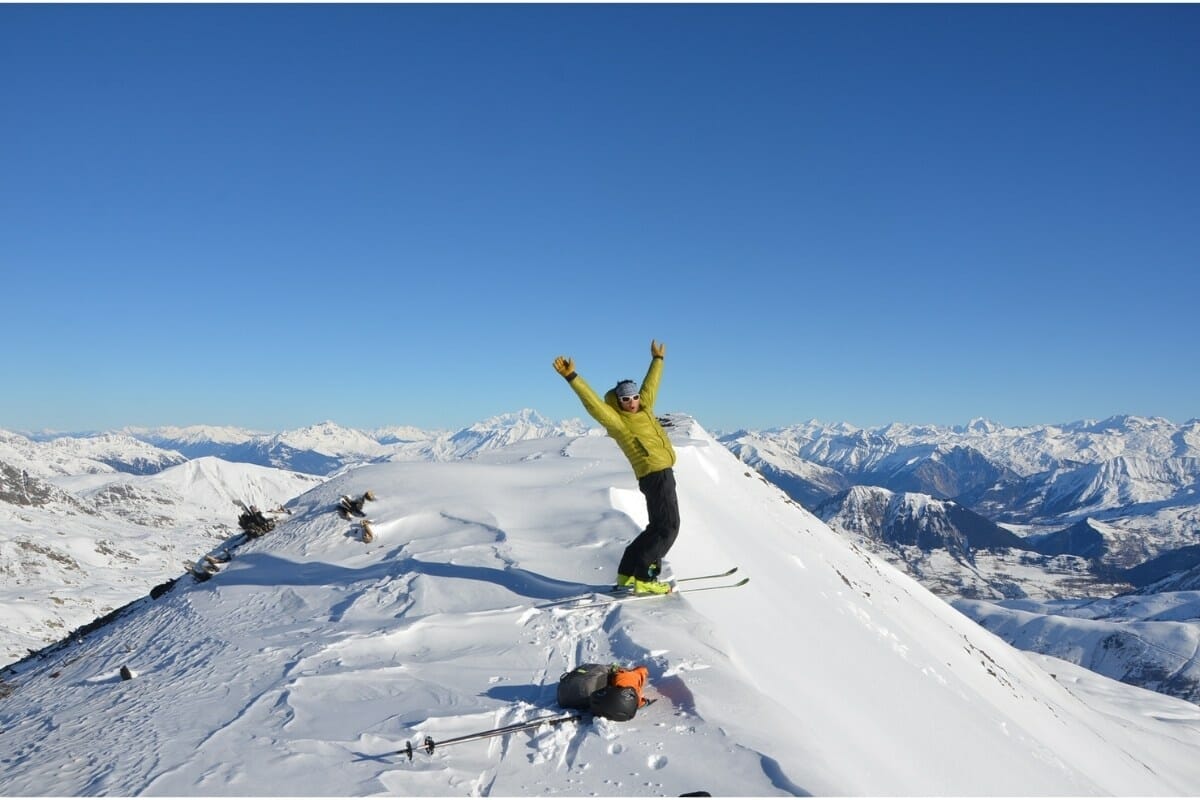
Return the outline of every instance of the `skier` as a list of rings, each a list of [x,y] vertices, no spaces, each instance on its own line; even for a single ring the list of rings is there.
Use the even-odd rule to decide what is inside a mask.
[[[601,399],[576,371],[572,357],[560,356],[553,361],[556,371],[566,379],[581,400],[587,412],[603,426],[629,460],[647,504],[649,524],[627,547],[618,566],[617,587],[631,589],[638,594],[664,594],[671,591],[671,585],[656,579],[661,570],[661,561],[675,541],[680,525],[675,478],[672,470],[676,457],[672,444],[653,412],[665,355],[665,345],[651,340],[652,360],[641,387],[629,379],[622,380]]]

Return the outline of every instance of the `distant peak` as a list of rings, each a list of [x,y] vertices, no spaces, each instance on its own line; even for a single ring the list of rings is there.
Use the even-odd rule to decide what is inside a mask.
[[[966,431],[971,433],[988,434],[997,432],[1003,429],[1003,426],[995,422],[984,417],[976,417],[971,420],[966,427]]]
[[[471,430],[484,430],[497,428],[510,427],[516,425],[531,425],[541,427],[552,426],[554,423],[535,410],[526,408],[519,411],[500,414],[478,422],[470,427]]]

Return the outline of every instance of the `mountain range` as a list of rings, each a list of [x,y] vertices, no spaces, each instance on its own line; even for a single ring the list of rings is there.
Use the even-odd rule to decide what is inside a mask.
[[[192,426],[71,435],[24,434],[0,430],[0,604],[3,614],[0,660],[17,659],[63,637],[179,574],[180,566],[237,533],[238,503],[271,510],[334,474],[357,465],[395,461],[438,462],[470,458],[479,453],[525,439],[587,434],[587,427],[577,420],[553,423],[530,409],[485,420],[456,432],[393,427],[367,433],[327,422],[275,435],[228,427]]]
[[[189,458],[215,456],[228,461],[250,463],[319,475],[329,475],[348,465],[389,461],[443,461],[469,457],[475,453],[530,438],[582,434],[588,427],[578,420],[553,422],[532,409],[496,416],[457,431],[425,430],[409,426],[393,426],[362,432],[330,421],[295,430],[271,434],[233,428],[213,428],[204,426],[155,428],[127,428],[121,433],[134,439]]]
[[[1157,597],[1155,603],[1127,608],[1189,607],[1186,594],[1200,586],[1200,494],[1196,493],[1200,423],[1128,417],[1012,429],[981,419],[962,427],[891,425],[874,429],[814,422],[764,432],[738,431],[718,438],[734,455],[853,542],[880,555],[977,620],[1029,646],[1041,639],[1016,632],[1015,622],[997,623],[1006,614],[1053,616],[1066,608],[1054,601],[1095,600],[1126,594]],[[362,432],[330,422],[276,434],[217,427],[134,429],[84,436],[0,433],[0,515],[9,523],[0,548],[1,603],[24,610],[10,615],[2,652],[15,659],[56,639],[177,574],[180,562],[198,555],[235,532],[236,500],[273,509],[314,484],[369,464],[462,461],[523,441],[601,434],[579,420],[554,422],[527,408],[453,432],[396,427]],[[1103,663],[1106,675],[1200,700],[1200,678],[1180,655],[1195,621],[1172,618],[1104,618],[1116,626],[1162,622],[1147,646],[1122,658],[1097,658],[1095,636],[1069,646],[1071,626],[1065,626],[1045,652],[1076,654],[1075,663]],[[1178,680],[1146,680],[1154,656],[1180,674]],[[107,588],[101,592],[79,592],[94,579]]]
[[[320,477],[203,456],[146,477],[102,472],[45,479],[19,463],[2,510],[41,524],[42,537],[88,539],[95,519],[119,521],[90,494],[116,480],[137,490],[138,499],[214,475],[228,476],[205,503],[236,497],[272,508],[276,527],[258,536],[204,541],[191,558],[214,557],[211,570],[181,574],[0,672],[0,795],[349,796],[384,794],[407,796],[672,796],[701,791],[718,796],[990,796],[1182,795],[1200,786],[1200,708],[1179,699],[1121,684],[1057,658],[1023,653],[960,614],[908,576],[818,519],[681,414],[665,418],[678,458],[675,469],[684,528],[663,565],[678,578],[736,569],[749,583],[718,588],[726,578],[683,584],[701,591],[581,608],[545,604],[608,585],[623,547],[646,523],[644,503],[629,465],[611,440],[594,432],[514,439],[477,432],[490,446],[457,459],[419,461],[384,453]],[[647,669],[646,704],[627,722],[584,714],[526,730],[511,726],[563,717],[554,692],[560,675],[584,663],[640,665]],[[373,532],[337,513],[342,497],[361,498]],[[145,532],[147,553],[175,530],[126,523],[127,530]],[[19,616],[20,606],[4,605],[3,621]],[[271,473],[295,485],[264,485]]]
[[[1200,702],[1200,669],[1193,658],[1198,631],[1191,592],[1200,587],[1200,420],[1177,424],[1161,418],[1122,417],[1011,429],[980,418],[963,427],[892,425],[871,429],[815,422],[766,431],[739,431],[720,438],[724,445],[837,530],[909,573],[963,612],[1022,647],[1070,659],[1118,679]],[[1102,602],[1113,597],[1138,598],[1138,602],[1119,602],[1122,614],[1108,614]],[[1096,615],[1086,626],[1076,602]]]
[[[1081,560],[1072,571],[1067,596],[1076,596],[1081,582],[1093,581],[1105,590],[1123,580],[1129,590],[1152,577],[1130,569],[1200,541],[1200,420],[1177,424],[1161,418],[1124,417],[1013,429],[980,419],[962,427],[890,425],[870,430],[815,422],[761,432],[740,431],[720,438],[725,445],[800,502],[840,528],[865,537],[911,564],[933,550],[945,549],[965,564],[976,550],[1004,550],[1044,556],[1078,556]],[[963,596],[1005,598],[1014,590],[1010,580],[980,581],[963,576]],[[919,554],[907,553],[915,526],[943,533],[923,537]],[[885,488],[890,494],[851,492],[857,487]],[[863,504],[886,513],[864,515]],[[1044,587],[1050,597],[1061,596],[1051,587]],[[1176,554],[1176,563],[1186,559],[1186,551]],[[996,525],[1016,535],[1007,537]]]

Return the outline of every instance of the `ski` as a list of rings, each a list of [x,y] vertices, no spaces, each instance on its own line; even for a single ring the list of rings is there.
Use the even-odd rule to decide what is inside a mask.
[[[693,591],[712,591],[716,589],[736,589],[750,583],[750,578],[743,578],[735,583],[721,583],[707,587],[686,587],[682,589],[674,589],[663,595],[636,595],[628,592],[622,595],[612,595],[605,597],[597,597],[593,602],[584,602],[558,608],[564,612],[572,612],[586,608],[603,608],[607,606],[615,606],[619,603],[626,603],[638,600],[651,600],[655,597],[670,597],[689,594]]]
[[[674,583],[680,583],[703,580],[723,578],[731,576],[737,572],[739,568],[736,566],[723,572],[704,575],[690,576],[674,579]]]
[[[573,604],[581,601],[605,598],[624,598],[628,596],[633,596],[632,590],[628,588],[621,588],[610,586],[597,586],[581,593],[549,601],[536,605],[535,608],[540,609],[554,608]],[[688,576],[671,580],[673,584],[725,578],[731,576],[737,572],[739,568],[735,566],[723,572],[709,574]]]
[[[430,736],[426,736],[422,744],[415,749],[411,741],[406,741],[404,749],[395,752],[394,755],[407,755],[411,762],[416,749],[423,749],[427,754],[432,755],[437,747],[441,747],[495,737],[525,730],[531,730],[546,725],[557,725],[567,722],[578,721],[584,719],[584,714],[569,714],[560,716],[546,717],[486,730],[437,742]]]
[[[563,606],[558,609],[564,612],[604,607],[632,601],[671,597],[677,595],[695,592],[737,588],[749,584],[750,578],[746,577],[736,582],[713,585],[675,589],[665,594],[635,594],[628,592],[618,595],[600,596],[590,602],[583,602],[576,604]]]
[[[586,597],[577,597],[571,600],[554,604],[553,609],[562,612],[572,612],[586,608],[601,608],[606,606],[638,600],[648,600],[654,597],[670,597],[674,595],[683,595],[698,591],[711,591],[715,589],[736,589],[750,583],[750,578],[743,578],[735,583],[721,583],[704,587],[685,587],[681,589],[673,589],[664,595],[637,595],[628,590],[616,591],[600,591]]]

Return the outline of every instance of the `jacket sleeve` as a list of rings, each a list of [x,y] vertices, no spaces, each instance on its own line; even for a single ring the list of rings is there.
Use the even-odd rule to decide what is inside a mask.
[[[581,400],[586,411],[598,422],[607,429],[611,426],[620,424],[619,415],[599,397],[581,376],[577,375],[568,382]]]
[[[640,394],[641,406],[648,410],[653,410],[657,395],[663,367],[663,357],[653,357],[645,377],[640,388]]]

